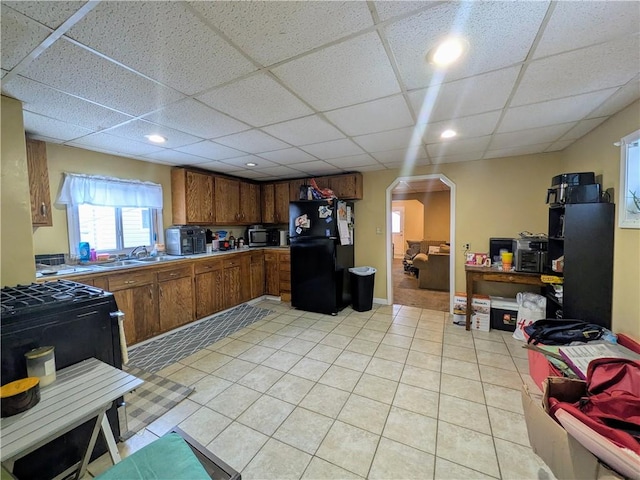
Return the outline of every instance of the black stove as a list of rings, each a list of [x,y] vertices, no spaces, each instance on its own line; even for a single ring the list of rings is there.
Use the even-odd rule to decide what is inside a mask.
[[[106,295],[103,290],[83,284],[67,280],[58,280],[41,283],[33,283],[29,285],[20,285],[13,287],[3,287],[0,291],[0,313],[2,317],[29,312],[33,313],[38,311],[61,307],[66,304],[83,302],[88,299],[97,298]]]

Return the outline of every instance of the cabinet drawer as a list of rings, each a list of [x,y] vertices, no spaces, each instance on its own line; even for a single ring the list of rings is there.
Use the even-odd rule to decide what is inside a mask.
[[[291,287],[290,282],[288,279],[286,282],[281,280],[279,285],[280,287],[280,291],[283,292],[287,292],[291,291]]]
[[[192,274],[192,269],[190,264],[185,266],[159,271],[157,274],[157,277],[159,282],[185,277],[190,277]]]
[[[132,272],[114,275],[110,275],[108,281],[109,285],[109,289],[111,292],[130,288],[153,283],[154,281],[154,276],[153,272],[147,272]]]
[[[274,262],[278,261],[278,254],[274,252],[265,252],[264,257],[265,257],[265,261],[270,262]]]
[[[246,265],[249,265],[249,260],[250,260],[248,256],[233,256],[233,257],[226,259],[223,260],[223,268],[229,268]]]
[[[290,261],[290,253],[280,253],[279,256],[279,260],[281,264],[284,263],[289,263]]]
[[[221,259],[217,259],[215,260],[203,261],[195,263],[195,273],[196,275],[213,271],[220,270],[222,269],[222,265],[223,263]]]

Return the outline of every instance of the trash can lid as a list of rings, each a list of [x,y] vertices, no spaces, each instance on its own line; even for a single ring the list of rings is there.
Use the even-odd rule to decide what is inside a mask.
[[[376,269],[372,267],[366,266],[362,267],[355,267],[349,268],[349,272],[356,274],[356,275],[365,276],[371,275],[376,273]]]

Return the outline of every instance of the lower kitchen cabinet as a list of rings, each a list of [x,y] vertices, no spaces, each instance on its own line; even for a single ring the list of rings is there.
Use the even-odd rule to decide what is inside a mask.
[[[251,284],[251,299],[253,299],[264,295],[265,291],[265,259],[262,250],[251,254],[250,268]]]
[[[239,254],[234,255],[230,258],[223,260],[223,274],[224,296],[224,308],[230,308],[244,302],[249,301],[251,293],[250,270],[250,259],[249,255]]]
[[[159,309],[160,326],[162,333],[194,321],[193,293],[192,274],[193,270],[191,265],[170,269],[157,272],[158,281]]]
[[[267,251],[264,253],[265,285],[265,294],[269,295],[278,296],[280,295],[280,282],[279,271],[278,252]]]
[[[278,252],[279,264],[279,293],[282,301],[287,302],[291,302],[291,287],[290,258],[290,254],[287,250],[287,252]]]
[[[196,318],[200,319],[222,310],[224,306],[223,271],[222,264],[222,259],[199,261],[194,265],[195,281],[195,300]]]

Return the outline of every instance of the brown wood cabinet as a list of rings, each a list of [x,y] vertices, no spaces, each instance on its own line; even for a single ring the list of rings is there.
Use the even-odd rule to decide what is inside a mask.
[[[265,281],[265,293],[269,295],[280,296],[280,281],[279,268],[278,253],[274,251],[265,251],[264,255]]]
[[[275,202],[275,214],[274,219],[277,224],[288,223],[289,219],[289,182],[279,182],[274,184]]]
[[[215,206],[216,216],[216,223],[223,224],[238,224],[240,221],[240,181],[223,177],[216,177],[215,182],[215,194],[216,202]]]
[[[237,254],[223,260],[223,274],[224,296],[224,308],[229,308],[249,300],[251,293],[250,270],[250,258],[249,254]]]
[[[278,252],[279,266],[279,289],[281,300],[287,302],[291,301],[291,293],[290,254],[287,250],[287,252]]]
[[[51,205],[51,200],[47,162],[46,147],[46,142],[29,139],[26,139],[26,152],[31,205],[32,226],[52,226]]]
[[[363,184],[362,173],[354,173],[328,177],[329,187],[339,199],[352,200],[363,199]]]
[[[265,260],[264,253],[261,251],[251,252],[250,266],[251,286],[251,299],[264,295],[265,291]]]
[[[152,271],[133,271],[111,275],[108,278],[109,291],[113,292],[118,308],[125,313],[124,327],[127,344],[131,345],[155,336],[161,332],[158,311],[158,305],[156,291],[155,276]]]
[[[261,204],[262,222],[269,224],[275,223],[275,185],[272,183],[266,183],[261,185]]]
[[[301,179],[289,180],[289,201],[296,201],[300,200],[300,187],[304,185],[308,185],[310,178],[305,178]]]
[[[195,299],[196,319],[200,319],[222,310],[224,306],[223,271],[223,263],[221,258],[209,259],[196,262],[194,266],[195,280]]]
[[[172,207],[173,223],[183,225],[187,224],[206,225],[210,225],[215,222],[214,207],[214,176],[179,168],[173,168],[171,174],[172,200]]]
[[[194,314],[192,276],[193,270],[191,265],[187,265],[165,270],[162,270],[157,273],[158,287],[158,302],[160,325],[161,331],[167,331],[194,321]]]
[[[261,223],[262,219],[261,214],[261,209],[260,194],[261,190],[259,184],[244,182],[240,182],[240,213],[242,224],[254,224]]]

